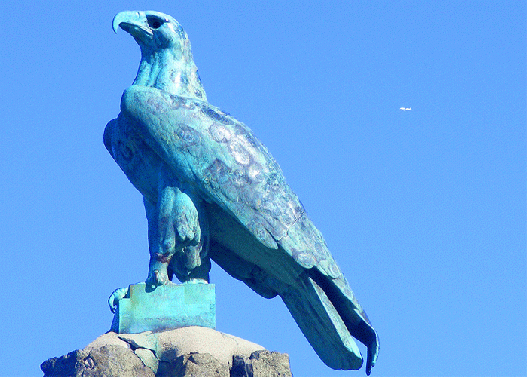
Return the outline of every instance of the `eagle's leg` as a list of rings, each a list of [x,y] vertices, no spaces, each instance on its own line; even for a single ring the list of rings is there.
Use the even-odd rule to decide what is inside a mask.
[[[170,261],[171,257],[170,253],[165,254],[161,245],[159,234],[159,225],[158,216],[159,212],[157,206],[149,201],[145,196],[143,200],[146,212],[148,223],[148,231],[149,249],[150,257],[148,278],[147,278],[146,283],[154,286],[170,284],[170,280],[168,274],[168,264]]]
[[[147,280],[150,284],[157,285],[169,284],[174,273],[181,282],[200,282],[207,283],[209,279],[210,262],[208,255],[208,226],[204,212],[199,210],[189,195],[181,191],[178,187],[167,185],[160,188],[157,205],[153,205],[145,199],[145,205],[149,226],[149,240],[150,256],[149,275]]]
[[[176,251],[168,267],[169,275],[173,272],[180,281],[186,283],[209,283],[209,272],[211,267],[209,253],[209,230],[207,217],[200,201],[191,199],[189,195],[182,193],[178,197],[178,207],[180,212],[185,214],[178,217],[176,226],[178,230],[176,232],[180,237],[176,247]],[[189,226],[194,227],[190,233],[188,230]],[[187,234],[187,237],[181,237],[181,234]]]

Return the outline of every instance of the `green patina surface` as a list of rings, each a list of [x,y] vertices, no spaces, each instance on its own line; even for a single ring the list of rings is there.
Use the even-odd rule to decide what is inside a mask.
[[[265,298],[280,296],[309,342],[322,360],[333,369],[359,369],[362,365],[362,357],[353,337],[368,347],[366,371],[369,375],[380,350],[377,334],[329,250],[321,233],[309,218],[299,199],[287,183],[281,169],[268,150],[245,124],[209,103],[195,65],[188,36],[179,23],[169,15],[152,11],[126,11],[115,15],[113,29],[123,29],[135,39],[142,51],[137,78],[121,97],[121,113],[107,124],[104,134],[104,145],[132,183],[142,194],[147,216],[150,260],[146,283],[115,291],[110,298],[110,307],[116,311],[118,332],[151,330],[194,325],[214,327],[213,317],[208,317],[214,307],[213,289],[206,285],[188,283],[208,283],[211,260]],[[174,275],[185,285],[177,286],[170,284]],[[349,251],[348,258],[357,257]]]
[[[211,284],[195,284],[167,285],[159,286],[152,290],[144,282],[129,286],[126,296],[119,300],[111,330],[121,334],[135,334],[147,331],[156,332],[188,326],[199,326],[212,328],[216,327],[215,285]]]

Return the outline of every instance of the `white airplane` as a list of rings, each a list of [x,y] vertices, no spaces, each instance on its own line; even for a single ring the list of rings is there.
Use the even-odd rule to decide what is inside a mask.
[[[410,108],[400,107],[400,110],[406,111],[410,111],[412,109]]]

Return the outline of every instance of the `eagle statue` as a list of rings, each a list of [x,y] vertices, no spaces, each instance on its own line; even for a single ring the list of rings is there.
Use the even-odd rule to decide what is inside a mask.
[[[114,32],[120,27],[131,35],[140,46],[141,59],[135,82],[122,94],[120,115],[108,123],[104,132],[105,147],[132,183],[142,193],[147,216],[150,260],[147,283],[156,286],[170,284],[174,274],[182,283],[209,283],[210,258],[233,277],[242,281],[265,299],[280,296],[305,336],[323,362],[333,369],[360,369],[363,361],[353,336],[367,347],[366,372],[369,376],[377,357],[379,346],[377,334],[330,253],[320,232],[308,217],[298,198],[287,184],[279,165],[247,126],[226,113],[208,103],[193,58],[187,34],[175,19],[163,13],[151,11],[139,12],[126,11],[117,14],[113,21]]]

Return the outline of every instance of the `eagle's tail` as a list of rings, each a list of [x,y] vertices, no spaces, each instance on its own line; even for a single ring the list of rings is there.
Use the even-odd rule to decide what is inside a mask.
[[[368,347],[368,355],[366,373],[369,375],[374,364],[378,350],[378,342],[376,333],[359,311],[354,308],[353,303],[349,302],[335,285],[324,276],[318,274],[312,270],[308,270],[299,277],[297,286],[280,294],[284,302],[307,339],[317,354],[325,364],[334,369],[347,370],[358,370],[362,365],[362,356],[353,338],[354,337],[363,343]]]

